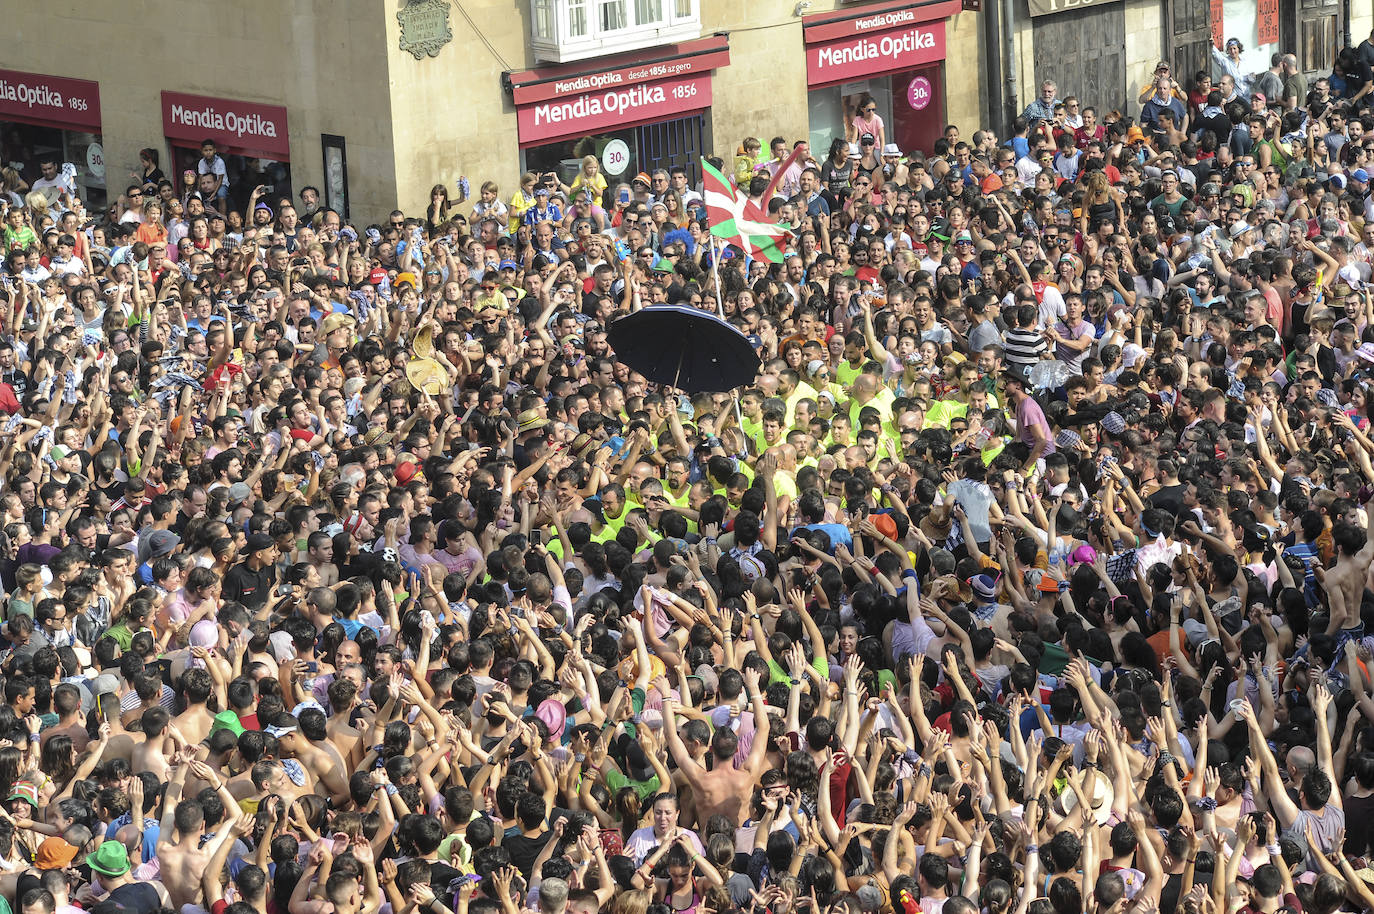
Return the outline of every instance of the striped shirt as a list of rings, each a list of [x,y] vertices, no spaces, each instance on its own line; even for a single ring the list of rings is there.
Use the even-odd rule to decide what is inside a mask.
[[[1048,344],[1038,331],[1031,329],[1012,328],[1004,333],[1004,360],[1008,366],[1024,375],[1031,367],[1041,360],[1041,354],[1047,350]]]

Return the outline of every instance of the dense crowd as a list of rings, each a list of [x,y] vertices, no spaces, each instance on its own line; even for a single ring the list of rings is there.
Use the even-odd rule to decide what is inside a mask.
[[[0,913],[117,912],[492,914],[1330,914],[1374,908],[1374,698],[1370,695],[1374,481],[1369,380],[1374,358],[1371,40],[1341,52],[1333,74],[1309,83],[1288,54],[1262,74],[1243,73],[1235,39],[1215,52],[1215,74],[1156,71],[1134,119],[1106,113],[1046,82],[1007,137],[950,126],[929,154],[897,148],[866,98],[827,150],[748,137],[720,168],[788,231],[782,264],[711,243],[695,169],[658,170],[611,184],[590,156],[575,177],[529,173],[517,188],[435,186],[427,209],[355,226],[305,188],[297,201],[257,188],[242,212],[230,208],[221,151],[208,142],[191,180],[164,179],[154,150],[108,212],[87,211],[62,161],[4,174],[0,333],[0,637]],[[754,345],[763,367],[747,388],[689,393],[646,382],[610,349],[607,326],[625,314],[667,302],[719,312]]]

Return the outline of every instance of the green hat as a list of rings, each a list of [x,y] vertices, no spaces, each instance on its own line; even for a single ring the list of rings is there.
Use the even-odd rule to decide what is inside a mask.
[[[236,737],[240,736],[245,732],[245,728],[241,723],[236,713],[231,710],[225,710],[215,715],[212,721],[211,733],[220,730],[230,730]]]
[[[18,799],[24,800],[35,807],[39,807],[39,787],[31,780],[26,778],[18,781],[14,784],[12,791],[6,802]]]
[[[123,844],[117,840],[106,840],[99,847],[97,851],[87,856],[86,861],[93,871],[105,875],[115,877],[122,876],[130,870],[130,864],[127,851]]]

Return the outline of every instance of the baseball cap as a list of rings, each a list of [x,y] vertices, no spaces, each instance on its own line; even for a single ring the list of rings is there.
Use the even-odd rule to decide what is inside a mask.
[[[245,550],[248,555],[257,552],[267,549],[273,546],[275,542],[271,536],[265,533],[259,532],[248,535]]]
[[[516,263],[510,260],[504,260],[499,263],[498,269],[501,270],[510,269],[515,270],[519,268]]]
[[[1351,180],[1363,183],[1368,183],[1370,178],[1368,172],[1362,167],[1351,172],[1350,177]]]
[[[55,461],[63,459],[71,453],[68,448],[60,444],[52,447],[49,453],[50,457]]]
[[[234,507],[241,505],[248,501],[252,496],[252,490],[246,483],[240,482],[236,482],[229,487],[228,495],[229,499],[229,506]]]
[[[381,285],[386,279],[388,274],[386,270],[379,267],[370,271],[368,278],[369,282],[374,285]]]
[[[177,535],[167,530],[156,530],[149,534],[149,548],[151,557],[155,558],[169,554],[176,548],[180,541]]]

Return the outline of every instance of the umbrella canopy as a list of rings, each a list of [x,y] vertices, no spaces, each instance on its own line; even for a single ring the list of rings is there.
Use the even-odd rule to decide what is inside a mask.
[[[688,306],[674,305],[653,305],[611,323],[608,329],[608,339],[615,352],[616,358],[651,381],[681,389],[689,393],[727,391],[753,381],[760,367],[760,361],[748,339],[737,329],[712,313]]]

